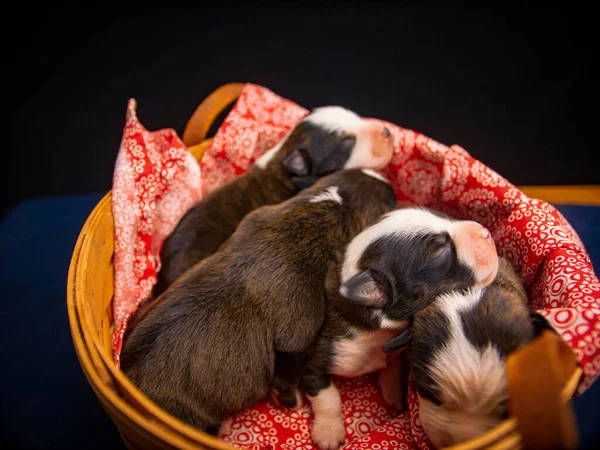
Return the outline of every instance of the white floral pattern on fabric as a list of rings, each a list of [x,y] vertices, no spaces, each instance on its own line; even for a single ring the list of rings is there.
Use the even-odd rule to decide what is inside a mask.
[[[500,254],[509,258],[531,288],[531,309],[542,313],[574,350],[584,373],[579,392],[590,386],[600,372],[600,285],[579,236],[556,208],[542,201],[528,198],[513,185],[457,145],[448,147],[417,132],[378,120],[388,126],[395,141],[395,150],[390,163],[382,172],[392,185],[400,205],[420,204],[438,209],[456,218],[476,220],[491,230]],[[151,290],[160,262],[158,256],[162,242],[185,212],[203,196],[245,172],[255,160],[279,142],[308,111],[260,86],[247,84],[198,166],[172,129],[147,132],[137,119],[135,100],[130,101],[121,146],[116,163],[112,193],[115,224],[115,281],[113,307],[115,330],[113,352],[117,363],[127,318]],[[353,379],[333,378],[341,394],[347,437],[345,449],[433,449],[419,422],[417,396],[409,385],[409,411],[398,416],[387,408],[378,389],[375,376],[371,374]],[[314,449],[310,439],[310,406],[300,410],[286,410],[265,400],[232,418],[230,433],[222,438],[230,444],[246,449]]]
[[[128,104],[126,122],[113,176],[112,209],[114,220],[114,284],[113,313],[115,328],[113,339],[113,356],[117,365],[127,320],[143,299],[147,297],[156,281],[156,275],[160,267],[158,255],[162,243],[183,215],[200,197],[200,167],[173,130],[165,129],[150,133],[141,125],[136,115],[136,101],[132,98]]]

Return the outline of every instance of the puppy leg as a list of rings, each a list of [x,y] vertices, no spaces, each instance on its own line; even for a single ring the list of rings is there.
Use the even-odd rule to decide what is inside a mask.
[[[311,366],[307,370],[301,382],[301,387],[307,395],[312,407],[313,417],[311,428],[311,437],[314,443],[318,446],[320,450],[335,450],[345,443],[346,433],[340,395],[338,390],[334,383],[332,383],[328,375]]]
[[[273,401],[279,405],[291,408],[301,408],[303,403],[302,400],[302,395],[297,389],[314,352],[314,344],[309,348],[302,352],[292,353],[277,351],[275,357],[275,367],[274,378],[271,385],[271,389]]]
[[[300,409],[303,405],[303,398],[301,393],[297,388],[297,384],[290,383],[290,382],[277,376],[275,376],[271,384],[270,391],[271,389],[271,399],[276,405],[291,408]]]
[[[408,362],[406,356],[407,352],[403,349],[388,355],[388,366],[380,370],[379,374],[378,383],[384,399],[389,406],[399,411],[403,411],[406,407],[406,399],[408,383]]]

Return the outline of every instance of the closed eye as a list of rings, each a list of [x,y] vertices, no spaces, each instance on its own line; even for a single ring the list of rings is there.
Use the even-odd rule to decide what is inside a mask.
[[[435,235],[429,245],[429,254],[427,258],[428,264],[435,267],[440,267],[449,266],[453,260],[455,251],[453,243],[450,237],[447,233],[442,233],[444,234]]]

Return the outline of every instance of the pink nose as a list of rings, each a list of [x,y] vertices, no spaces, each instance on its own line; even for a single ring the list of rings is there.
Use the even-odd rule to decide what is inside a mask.
[[[459,258],[465,263],[472,268],[477,281],[476,285],[481,287],[486,286],[495,278],[498,268],[498,258],[495,245],[490,232],[486,228],[474,221],[463,221],[457,228],[453,235]]]
[[[481,236],[485,239],[492,242],[493,244],[493,239],[491,234],[490,231],[486,228],[482,228],[481,231]]]

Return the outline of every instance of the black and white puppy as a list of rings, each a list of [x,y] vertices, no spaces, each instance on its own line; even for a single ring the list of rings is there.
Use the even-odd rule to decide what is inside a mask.
[[[457,444],[476,437],[499,425],[506,417],[508,396],[505,371],[506,357],[529,343],[535,336],[540,320],[537,315],[530,316],[527,295],[523,282],[507,259],[500,258],[498,274],[488,287],[470,289],[465,291],[457,290],[439,296],[436,301],[414,315],[411,328],[411,339],[408,349],[411,373],[419,399],[419,416],[425,432],[436,447],[443,447]],[[387,350],[393,351],[405,342],[392,341],[385,346]]]
[[[327,281],[328,303],[326,320],[318,340],[315,354],[301,383],[301,389],[308,395],[313,411],[311,438],[322,449],[337,449],[346,437],[339,393],[328,375],[354,377],[380,370],[379,383],[385,400],[397,409],[402,407],[399,354],[387,355],[381,348],[402,330],[408,327],[410,318],[443,293],[488,285],[495,276],[499,264],[495,246],[488,230],[476,222],[453,220],[443,215],[424,208],[415,207],[396,210],[385,215],[380,220],[357,235],[348,246],[341,269],[331,271]]]
[[[184,272],[198,262],[216,251],[233,233],[238,224],[248,213],[262,206],[279,203],[290,198],[299,191],[312,185],[317,179],[342,169],[357,168],[381,169],[390,161],[393,151],[393,140],[389,130],[384,126],[365,120],[353,112],[338,106],[330,106],[316,109],[302,119],[280,143],[260,157],[248,171],[205,197],[187,212],[165,241],[160,251],[161,266],[152,296],[157,297]]]
[[[370,169],[349,169],[326,176],[307,189],[281,204],[265,206],[248,214],[222,248],[187,271],[157,299],[149,303],[125,340],[121,358],[121,368],[139,389],[167,412],[200,429],[215,433],[222,422],[266,396],[273,383],[277,360],[286,361],[279,376],[288,383],[298,383],[312,357],[318,333],[326,314],[325,279],[330,265],[341,257],[349,241],[357,234],[396,206],[396,198],[392,188]]]

